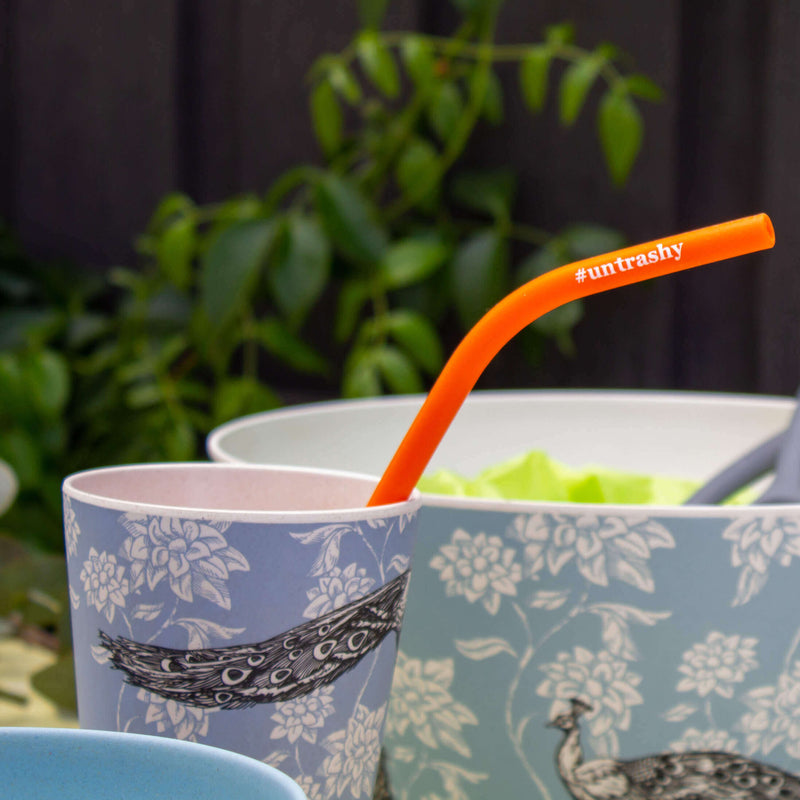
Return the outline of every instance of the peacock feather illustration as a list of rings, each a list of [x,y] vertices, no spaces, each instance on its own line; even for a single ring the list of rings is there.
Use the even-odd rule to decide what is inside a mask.
[[[571,710],[554,718],[548,725],[563,730],[565,735],[556,754],[557,767],[563,783],[575,800],[795,800],[800,797],[800,778],[776,768],[734,753],[710,751],[666,753],[629,760],[618,760],[607,758],[584,761],[580,741],[579,717],[592,709],[579,699],[571,699]]]
[[[99,632],[101,644],[109,653],[112,666],[126,673],[126,682],[168,699],[203,708],[238,709],[297,698],[333,681],[356,665],[367,654],[376,648],[390,632],[400,632],[410,571],[407,570],[372,593],[260,643],[201,649],[181,650],[140,643],[123,637],[113,638],[103,631]]]

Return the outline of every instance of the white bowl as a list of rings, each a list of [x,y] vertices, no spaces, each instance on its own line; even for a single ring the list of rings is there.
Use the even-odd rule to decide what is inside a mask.
[[[428,471],[443,467],[469,475],[527,450],[540,449],[559,460],[577,467],[592,463],[620,469],[706,479],[755,444],[785,428],[795,405],[793,399],[704,393],[619,391],[539,391],[475,392],[468,397],[431,460]],[[312,466],[382,474],[425,397],[407,396],[310,404],[248,416],[222,425],[210,434],[206,449],[213,460]]]

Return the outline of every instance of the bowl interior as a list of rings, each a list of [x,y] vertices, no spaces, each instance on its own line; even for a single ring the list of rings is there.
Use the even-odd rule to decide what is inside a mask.
[[[784,429],[794,408],[793,399],[681,392],[553,391],[517,391],[513,392],[474,392],[468,397],[431,460],[428,472],[444,467],[468,476],[534,448],[574,467],[596,464],[618,469],[703,480],[759,442]],[[411,397],[320,403],[251,416],[221,426],[208,437],[208,452],[214,460],[318,466],[381,474],[425,398]]]
[[[282,466],[260,467],[244,465],[198,463],[184,464],[173,463],[122,466],[88,470],[68,477],[65,484],[71,495],[84,501],[116,508],[126,504],[179,509],[191,512],[295,512],[362,508],[374,487],[375,479],[369,476]]]

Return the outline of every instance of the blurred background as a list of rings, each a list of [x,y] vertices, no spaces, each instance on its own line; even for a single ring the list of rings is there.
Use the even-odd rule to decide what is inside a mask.
[[[582,47],[610,41],[663,90],[663,101],[642,105],[645,131],[641,152],[624,187],[610,184],[596,143],[594,114],[589,110],[567,129],[559,123],[553,92],[544,111],[534,119],[514,88],[516,65],[497,65],[505,87],[503,124],[478,126],[464,155],[465,163],[483,167],[512,166],[518,180],[514,217],[552,231],[577,220],[614,226],[632,242],[763,210],[771,214],[779,237],[775,252],[591,299],[576,331],[573,359],[549,349],[542,363],[523,374],[492,371],[490,385],[651,387],[794,393],[797,381],[798,329],[795,323],[800,284],[793,276],[800,242],[795,223],[798,119],[797,42],[800,8],[794,3],[752,0],[664,1],[508,0],[498,14],[497,43],[538,42],[547,26],[571,20]],[[161,2],[1,2],[0,9],[0,211],[33,256],[65,258],[102,269],[134,261],[133,245],[163,194],[179,188],[201,203],[243,192],[263,192],[287,167],[321,159],[308,113],[308,70],[319,55],[344,49],[359,29],[357,3],[172,0]],[[387,5],[381,28],[449,35],[459,10],[438,0],[394,0]]]

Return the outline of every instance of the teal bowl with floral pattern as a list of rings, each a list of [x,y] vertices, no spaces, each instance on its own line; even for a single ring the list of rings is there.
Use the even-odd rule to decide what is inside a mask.
[[[797,797],[800,750],[800,506],[656,506],[531,502],[424,494],[407,608],[385,736],[389,780],[396,799],[522,797],[549,800],[600,797]],[[791,399],[691,393],[528,391],[471,394],[430,464],[469,475],[527,450],[540,449],[570,465],[596,464],[646,474],[672,475],[702,481],[751,447],[785,428],[795,405]],[[303,464],[382,472],[423,398],[388,398],[365,401],[324,403],[266,413],[232,422],[211,434],[207,449],[215,460]],[[751,782],[773,794],[741,794]]]

